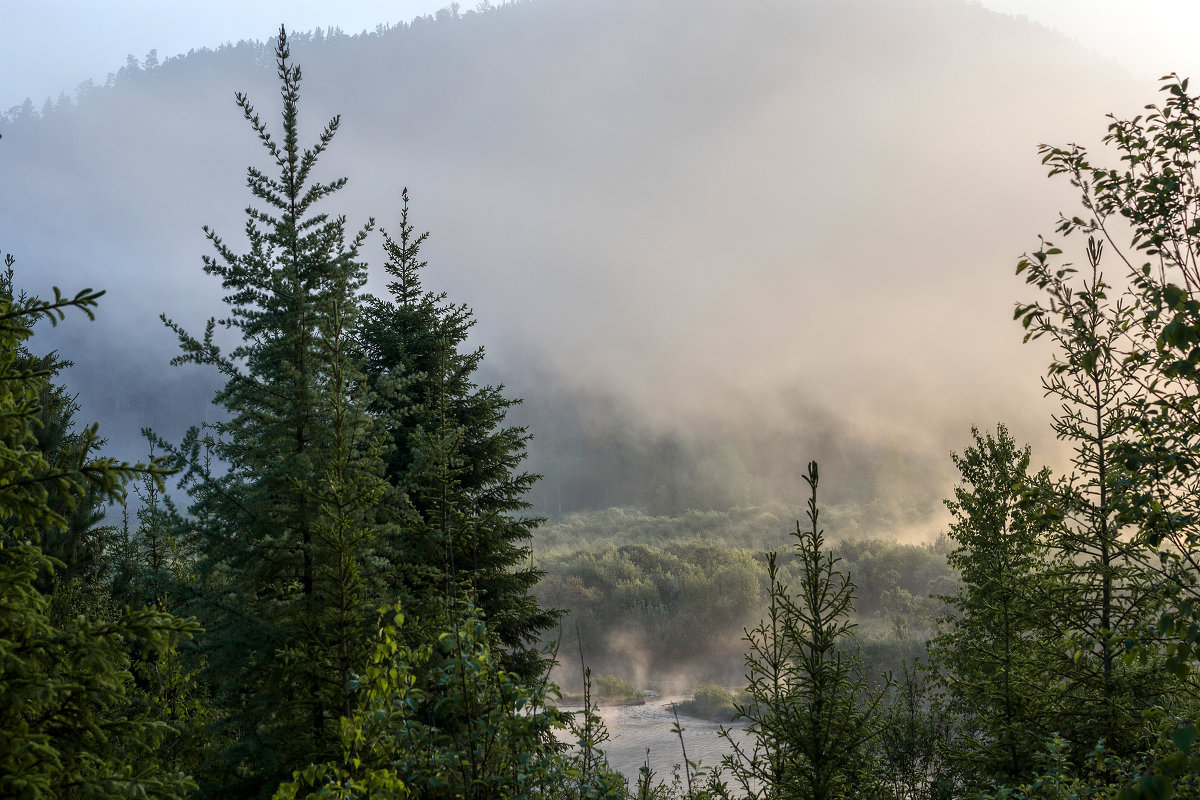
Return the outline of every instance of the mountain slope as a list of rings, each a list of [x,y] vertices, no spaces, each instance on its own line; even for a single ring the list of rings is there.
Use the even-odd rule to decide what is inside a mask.
[[[537,0],[481,13],[404,26],[369,36],[311,36],[293,49],[304,70],[303,124],[311,138],[331,114],[342,114],[343,129],[321,167],[352,179],[338,212],[395,226],[401,187],[411,189],[417,225],[430,230],[428,283],[475,307],[493,374],[529,401],[521,416],[535,434],[533,467],[549,475],[534,497],[542,511],[633,504],[660,511],[795,498],[798,470],[810,456],[826,461],[831,500],[901,505],[908,523],[935,525],[951,476],[946,451],[964,441],[969,423],[1008,419],[1018,436],[1046,442],[1037,376],[1045,359],[1020,343],[1010,308],[1023,289],[1011,275],[1016,256],[1051,226],[1069,191],[1045,181],[1034,146],[1102,134],[1104,112],[1134,113],[1153,91],[1045,29],[958,1],[808,0]],[[138,456],[137,428],[148,423],[171,435],[204,417],[212,377],[166,366],[175,344],[155,319],[160,311],[192,328],[217,309],[218,288],[199,271],[205,223],[237,241],[244,168],[259,158],[253,137],[232,106],[233,90],[247,91],[265,117],[277,112],[267,45],[245,43],[177,58],[148,71],[131,71],[44,118],[8,121],[0,148],[4,247],[20,256],[18,286],[108,287],[99,325],[56,330],[53,343],[79,363],[69,378],[120,454]]]

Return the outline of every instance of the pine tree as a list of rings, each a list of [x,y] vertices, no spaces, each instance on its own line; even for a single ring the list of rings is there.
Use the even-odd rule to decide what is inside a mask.
[[[1127,505],[1128,474],[1114,454],[1135,441],[1138,425],[1139,374],[1121,361],[1120,347],[1131,325],[1130,306],[1109,298],[1111,290],[1100,271],[1104,241],[1090,236],[1085,250],[1088,270],[1080,275],[1074,267],[1049,268],[1046,245],[1022,260],[1017,270],[1042,291],[1046,299],[1017,309],[1030,339],[1045,337],[1055,344],[1054,359],[1042,381],[1045,392],[1059,401],[1060,411],[1052,419],[1057,437],[1073,446],[1073,474],[1047,487],[1041,502],[1055,512],[1046,535],[1061,590],[1053,607],[1056,626],[1068,640],[1055,670],[1065,689],[1055,728],[1073,747],[1071,754],[1079,765],[1099,741],[1119,757],[1134,758],[1146,747],[1143,712],[1162,704],[1169,691],[1167,675],[1143,659],[1139,665],[1125,660],[1126,644],[1142,635],[1143,620],[1156,603],[1141,562],[1143,545],[1120,520],[1120,510]]]
[[[194,429],[174,453],[189,469],[187,484],[193,495],[188,536],[197,560],[197,611],[215,633],[206,646],[210,676],[234,741],[213,769],[224,783],[212,789],[221,796],[266,796],[298,766],[326,760],[333,752],[338,719],[350,710],[348,680],[354,665],[365,662],[373,587],[369,565],[379,529],[376,507],[388,488],[381,478],[384,443],[367,413],[354,339],[365,269],[357,255],[371,223],[348,240],[345,219],[316,211],[316,205],[345,185],[345,178],[323,184],[312,179],[313,167],[338,130],[335,116],[312,148],[302,150],[298,142],[299,68],[291,63],[286,34],[281,28],[276,53],[283,105],[281,138],[276,140],[242,93],[236,100],[279,172],[274,178],[251,166],[247,182],[260,207],[247,209],[248,252],[239,255],[215,231],[205,230],[217,253],[204,259],[204,271],[221,279],[230,311],[219,325],[237,332],[242,341],[225,354],[215,340],[215,319],[198,339],[164,318],[179,336],[183,353],[175,361],[215,366],[228,379],[215,398],[229,416],[213,426],[212,458],[229,466],[226,473],[215,477],[203,465],[201,433]]]
[[[504,662],[528,680],[537,680],[542,668],[537,642],[557,618],[556,612],[540,609],[531,591],[542,573],[530,565],[529,539],[539,520],[519,514],[529,506],[524,498],[537,476],[520,471],[528,436],[524,428],[504,425],[505,414],[517,401],[504,397],[503,386],[477,386],[474,378],[484,356],[483,349],[465,350],[466,338],[475,321],[469,307],[448,303],[445,294],[422,289],[420,249],[428,234],[416,235],[408,217],[408,190],[404,190],[398,242],[385,234],[390,299],[371,299],[360,332],[368,379],[376,399],[373,410],[391,432],[391,451],[387,459],[387,479],[401,494],[399,535],[384,552],[392,563],[390,589],[414,616],[447,621],[436,609],[459,587],[480,610],[502,646]]]
[[[47,532],[64,537],[72,512],[96,500],[121,501],[127,480],[142,475],[163,476],[161,468],[127,464],[92,455],[98,438],[95,425],[78,432],[78,449],[86,457],[52,460],[38,435],[43,419],[59,419],[42,405],[55,392],[50,388],[51,364],[30,357],[23,347],[37,319],[61,320],[66,309],[79,309],[90,315],[101,292],[86,290],[69,299],[57,291],[51,302],[11,294],[11,255],[5,259],[10,271],[0,287],[0,480],[0,682],[0,796],[38,798],[128,796],[181,799],[195,785],[187,775],[160,765],[155,752],[173,734],[170,726],[132,705],[129,691],[131,658],[146,652],[169,654],[179,639],[198,632],[195,624],[152,609],[126,610],[113,619],[50,615],[50,599],[36,587],[38,576],[52,576],[64,563],[47,555],[38,544]]]
[[[746,634],[749,701],[736,705],[738,716],[748,719],[753,742],[750,751],[726,734],[734,752],[723,760],[723,767],[748,797],[814,799],[869,795],[880,787],[867,752],[878,732],[880,705],[891,678],[886,676],[883,688],[870,686],[858,653],[851,648],[855,585],[837,566],[840,560],[827,550],[819,523],[817,462],[810,462],[804,478],[810,489],[808,507],[809,529],[803,530],[797,521],[795,549],[800,569],[800,584],[794,596],[779,580],[775,553],[767,554],[770,588],[767,619]]]

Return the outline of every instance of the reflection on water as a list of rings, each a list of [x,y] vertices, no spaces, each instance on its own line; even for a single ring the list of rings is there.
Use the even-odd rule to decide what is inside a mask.
[[[605,706],[598,710],[611,738],[601,746],[610,764],[632,782],[636,781],[639,770],[646,761],[649,749],[649,762],[657,780],[669,780],[673,765],[684,763],[680,739],[672,730],[675,721],[670,704],[687,698],[680,695],[648,698],[643,706]],[[717,766],[730,748],[728,742],[718,734],[721,723],[679,715],[688,759],[708,767]],[[739,743],[747,738],[745,722],[725,724]]]

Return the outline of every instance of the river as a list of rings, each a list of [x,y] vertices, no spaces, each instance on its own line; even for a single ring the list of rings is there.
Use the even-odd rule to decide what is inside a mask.
[[[673,766],[684,762],[680,738],[673,730],[676,720],[670,704],[687,698],[678,694],[647,698],[644,705],[600,707],[599,714],[609,734],[609,740],[601,745],[610,765],[624,775],[633,785],[637,780],[640,769],[648,758],[656,781],[670,781]],[[718,734],[722,723],[680,715],[679,719],[688,760],[709,767],[717,766],[724,755],[730,752],[730,744]],[[724,724],[739,743],[748,739],[745,722]]]

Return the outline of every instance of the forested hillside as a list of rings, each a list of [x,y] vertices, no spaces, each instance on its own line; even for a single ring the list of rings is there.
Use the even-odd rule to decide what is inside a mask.
[[[537,563],[546,572],[535,591],[544,604],[570,610],[557,634],[566,651],[574,652],[577,636],[587,662],[597,674],[616,674],[645,689],[669,683],[693,686],[707,681],[736,686],[743,677],[744,630],[755,626],[770,602],[766,549],[723,545],[708,539],[682,538],[673,541],[640,543],[632,539],[623,545],[595,546],[540,556]],[[948,540],[936,547],[898,544],[892,541],[851,539],[834,544],[830,551],[842,560],[842,568],[858,587],[855,609],[860,644],[869,651],[868,672],[875,677],[890,669],[900,671],[904,658],[923,657],[924,644],[948,609],[937,597],[953,594],[957,585],[956,576],[946,561]],[[785,536],[776,536],[770,547],[779,550],[780,580],[795,586],[801,570]],[[574,689],[578,680],[572,659],[566,657],[559,682]],[[786,534],[788,523],[782,522],[774,532]],[[560,526],[550,526],[545,532],[552,537]]]
[[[1007,419],[1017,434],[1047,449],[1035,372],[1005,323],[1011,289],[997,269],[1068,196],[1052,187],[1029,191],[1039,179],[1035,143],[1084,136],[1105,112],[1140,108],[1154,83],[1126,75],[1049,30],[957,0],[812,2],[693,0],[539,0],[425,19],[362,36],[325,31],[294,36],[295,55],[309,71],[305,94],[314,109],[344,115],[342,138],[317,169],[354,177],[341,196],[348,216],[395,227],[403,186],[414,198],[412,224],[430,231],[428,285],[476,308],[475,343],[487,344],[486,377],[526,401],[511,417],[532,431],[529,469],[546,477],[528,495],[538,512],[552,516],[616,506],[659,514],[801,501],[800,474],[810,456],[824,464],[830,504],[860,506],[864,536],[929,538],[946,525],[941,502],[955,480],[945,456],[975,421]],[[125,459],[143,457],[142,425],[176,437],[197,420],[216,421],[210,373],[166,369],[175,342],[148,322],[162,312],[196,330],[220,293],[196,268],[204,224],[236,234],[243,168],[256,156],[232,112],[232,91],[274,96],[274,69],[268,29],[261,38],[166,60],[135,53],[107,85],[83,86],[41,114],[42,98],[3,123],[6,191],[0,202],[14,252],[40,252],[39,273],[48,284],[70,285],[77,273],[80,241],[118,309],[85,332],[67,325],[44,336],[77,361],[64,377]],[[369,261],[382,257],[377,241],[367,243]],[[19,287],[42,288],[18,273]]]

